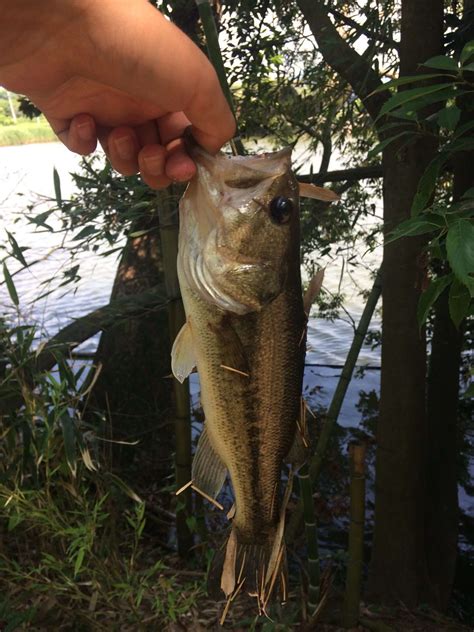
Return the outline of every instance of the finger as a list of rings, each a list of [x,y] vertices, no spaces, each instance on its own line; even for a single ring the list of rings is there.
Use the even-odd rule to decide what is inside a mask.
[[[159,133],[162,144],[166,146],[170,142],[183,136],[184,132],[191,124],[188,118],[181,112],[174,112],[163,116],[158,119],[157,122]]]
[[[168,144],[166,148],[167,152],[166,160],[165,173],[171,181],[183,182],[190,180],[196,172],[196,166],[194,162],[189,156],[185,149],[184,142],[182,139],[176,139]]]
[[[160,137],[156,120],[151,120],[141,125],[139,125],[134,128],[137,136],[140,147],[143,147],[147,145],[151,145],[162,144],[160,141]]]
[[[138,160],[138,155],[140,147],[136,133],[132,128],[123,126],[112,129],[107,138],[106,144],[107,150],[107,154],[112,165],[117,171],[123,175],[129,176],[137,173],[139,169]]]
[[[97,143],[97,133],[94,118],[88,114],[77,114],[71,121],[60,119],[49,118],[48,120],[53,130],[58,137],[69,150],[82,155],[86,155],[91,153],[95,150]]]
[[[165,173],[166,149],[161,145],[156,144],[154,145],[148,145],[141,149],[138,155],[138,162],[142,179],[151,187],[155,189],[159,189],[167,187],[172,182]]]
[[[208,151],[215,152],[234,134],[235,121],[220,87],[216,73],[207,58],[185,34],[167,20],[150,4],[144,2],[133,12],[129,12],[127,3],[114,3],[115,16],[114,25],[110,20],[110,16],[102,2],[95,5],[95,10],[100,14],[94,23],[96,45],[100,47],[103,42],[115,42],[114,50],[98,51],[96,65],[87,68],[87,75],[103,82],[106,76],[108,84],[138,98],[151,102],[169,112],[184,112],[193,125],[195,139]],[[120,11],[124,11],[123,22],[127,24],[127,29],[116,30],[115,23],[120,21]],[[106,63],[112,56],[117,60],[113,65]],[[113,28],[113,38],[105,35]]]

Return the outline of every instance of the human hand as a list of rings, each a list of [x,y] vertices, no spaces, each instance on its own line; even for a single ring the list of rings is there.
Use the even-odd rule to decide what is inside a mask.
[[[145,183],[154,188],[164,188],[172,181],[187,181],[195,172],[195,165],[185,150],[182,137],[185,128],[192,124],[193,137],[210,153],[217,151],[234,133],[235,123],[211,64],[191,40],[165,18],[145,0],[42,0],[18,0],[2,4],[2,19],[0,23],[0,84],[13,91],[28,96],[43,113],[62,142],[71,150],[83,155],[91,153],[99,140],[115,169],[126,176],[140,171]]]

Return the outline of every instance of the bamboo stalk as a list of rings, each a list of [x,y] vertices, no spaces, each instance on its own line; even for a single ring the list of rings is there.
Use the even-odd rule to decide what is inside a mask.
[[[359,354],[379,298],[381,294],[382,284],[382,272],[380,267],[378,271],[355,333],[353,340],[326,416],[324,425],[319,438],[315,452],[309,464],[309,472],[311,484],[313,489],[317,483],[330,438],[337,421]],[[294,540],[299,529],[303,515],[303,506],[301,500],[294,511],[287,530],[288,541]]]
[[[317,608],[320,596],[320,568],[319,557],[318,536],[316,518],[311,484],[309,475],[308,464],[303,465],[298,474],[300,492],[300,496],[302,501],[307,547],[308,574],[309,578],[307,606],[309,617],[313,614]]]
[[[169,300],[168,313],[170,342],[173,342],[186,320],[183,304],[181,298],[177,272],[178,234],[178,214],[176,202],[172,193],[168,188],[168,192],[158,192],[158,207],[164,276],[166,293]],[[189,384],[187,379],[183,384],[173,378],[174,404],[175,456],[175,477],[177,489],[185,486],[191,478],[191,463],[192,459]],[[193,535],[188,527],[186,519],[192,512],[192,498],[190,488],[184,490],[180,496],[180,502],[184,504],[184,510],[176,512],[177,541],[179,555],[186,555],[193,545]]]
[[[350,470],[351,474],[350,495],[350,518],[348,556],[345,593],[343,612],[343,624],[345,628],[354,628],[358,623],[360,612],[360,601],[362,582],[365,513],[365,460],[366,446],[362,443],[354,443],[349,446]]]
[[[218,34],[211,5],[209,0],[196,0],[206,40],[206,44],[209,58],[213,65],[219,80],[221,87],[235,118],[236,114],[232,96],[225,71],[218,39]],[[234,138],[230,141],[234,155],[245,155],[245,150],[237,128]]]

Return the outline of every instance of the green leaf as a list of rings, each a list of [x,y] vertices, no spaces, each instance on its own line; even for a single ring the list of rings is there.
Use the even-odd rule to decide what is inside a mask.
[[[465,66],[464,65],[474,54],[474,40],[471,40],[465,44],[461,53],[460,58],[461,65]]]
[[[367,158],[370,159],[372,158],[384,149],[384,148],[397,139],[403,136],[408,135],[413,136],[413,131],[404,131],[399,133],[389,138],[385,139],[376,145],[368,154]],[[399,125],[397,123],[397,128]]]
[[[406,76],[386,82],[371,93],[374,94],[383,91],[389,88],[393,88],[407,84],[440,77],[446,77],[446,73],[432,73],[430,74],[421,74],[410,76]]]
[[[419,99],[437,92],[444,91],[446,92],[447,88],[446,83],[427,86],[419,87],[399,92],[392,96],[381,108],[378,118],[394,109]],[[452,89],[449,89],[449,93],[451,93]],[[448,93],[445,97],[448,98]]]
[[[421,65],[421,66],[432,68],[452,71],[457,72],[458,68],[457,62],[453,59],[442,55],[438,55],[429,59]]]
[[[474,71],[474,63],[469,63],[471,64],[464,65],[462,70],[465,71]]]
[[[417,311],[417,318],[420,329],[425,322],[430,309],[445,289],[453,280],[453,274],[448,275],[431,280],[429,287],[423,292],[419,300]]]
[[[461,219],[450,226],[448,232],[446,242],[448,260],[454,273],[460,281],[469,287],[471,294],[474,290],[474,279],[472,275],[474,274],[474,223],[466,219]]]
[[[97,229],[94,225],[89,225],[87,226],[86,226],[73,237],[72,240],[79,240],[89,236],[99,231]]]
[[[458,107],[454,105],[455,106],[445,107],[438,113],[437,118],[439,126],[450,131],[454,131],[459,121],[460,117],[461,111]]]
[[[469,199],[474,198],[474,187],[472,187],[467,190],[466,190],[462,196],[462,199]]]
[[[86,550],[85,547],[81,547],[78,552],[77,556],[76,557],[74,568],[74,577],[76,577],[79,573],[82,567],[83,562],[85,555]]]
[[[451,286],[449,296],[449,312],[452,320],[457,328],[458,328],[463,319],[467,316],[471,301],[471,297],[468,289],[465,285],[461,283],[455,278]]]
[[[122,479],[108,471],[105,476],[109,479],[120,489],[129,497],[136,502],[142,503],[142,500]]]
[[[474,398],[474,382],[472,382],[462,396],[464,398]]]
[[[60,418],[62,430],[65,452],[67,463],[74,478],[77,472],[77,459],[76,440],[74,423],[67,413],[64,413]]]
[[[6,285],[11,299],[15,306],[19,306],[19,301],[17,292],[11,275],[9,271],[5,262],[3,264],[3,271]]]
[[[453,140],[454,140],[462,136],[464,133],[469,131],[474,128],[474,121],[470,121],[468,122],[463,124],[457,128],[453,135]]]
[[[23,251],[27,250],[27,247],[21,248],[13,235],[7,230],[6,232],[11,245],[13,251],[13,255],[23,266],[28,267],[28,265],[23,255]]]
[[[446,159],[444,156],[438,155],[428,165],[419,181],[417,192],[412,203],[411,214],[414,216],[418,215],[428,204],[435,188],[438,177],[442,167]]]
[[[387,236],[385,243],[387,244],[403,237],[415,236],[432,232],[437,231],[445,227],[444,219],[440,216],[433,213],[424,213],[403,222]]]
[[[60,177],[56,169],[57,168],[53,168],[53,179],[55,195],[57,203],[60,208],[62,207],[62,199],[61,188]]]

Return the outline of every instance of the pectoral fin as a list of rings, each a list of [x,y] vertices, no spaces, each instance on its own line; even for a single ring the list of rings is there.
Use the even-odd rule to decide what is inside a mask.
[[[177,380],[182,384],[196,366],[196,362],[193,348],[191,328],[188,322],[186,322],[181,329],[174,342],[171,353],[172,360],[171,365],[172,371]]]
[[[213,498],[217,497],[225,481],[227,473],[227,468],[212,446],[209,439],[206,427],[205,425],[201,434],[193,461],[192,468],[192,476],[193,484],[208,495]]]

